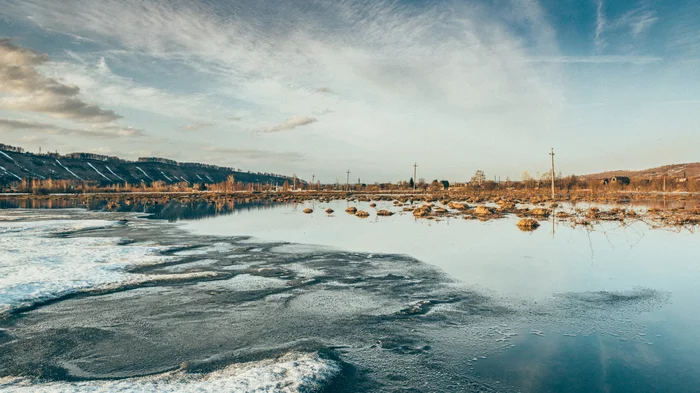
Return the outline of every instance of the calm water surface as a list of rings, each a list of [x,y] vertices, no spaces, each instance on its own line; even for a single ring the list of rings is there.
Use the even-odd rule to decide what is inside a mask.
[[[515,302],[547,303],[574,294],[597,293],[634,293],[646,290],[658,291],[665,300],[650,307],[635,308],[630,314],[624,301],[604,300],[605,311],[596,299],[585,300],[593,308],[601,307],[600,314],[581,311],[582,320],[577,320],[578,304],[570,304],[570,310],[557,308],[552,314],[571,312],[565,318],[541,316],[513,322],[524,334],[518,335],[515,346],[496,355],[467,364],[465,359],[451,359],[462,362],[476,374],[529,392],[544,391],[588,392],[593,391],[627,392],[700,391],[700,314],[697,309],[700,296],[700,234],[673,230],[651,230],[644,224],[603,223],[592,230],[563,223],[547,221],[535,232],[520,232],[516,226],[517,218],[513,217],[483,222],[458,218],[435,220],[414,219],[410,212],[379,218],[374,213],[376,209],[399,210],[388,203],[380,203],[375,210],[366,204],[343,202],[309,203],[232,214],[182,225],[194,233],[212,235],[252,235],[258,240],[313,244],[361,252],[406,254],[437,267],[470,288]],[[350,204],[372,213],[371,218],[361,219],[343,212]],[[306,206],[315,209],[313,214],[301,213]],[[323,211],[329,207],[336,211],[330,216]]]

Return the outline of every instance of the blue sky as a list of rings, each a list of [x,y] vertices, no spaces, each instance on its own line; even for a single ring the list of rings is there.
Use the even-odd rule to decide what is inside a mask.
[[[479,168],[490,177],[519,179],[524,169],[534,174],[548,170],[548,148],[556,148],[558,167],[564,174],[581,174],[612,169],[635,169],[700,159],[700,4],[696,1],[529,0],[451,1],[132,1],[72,1],[2,0],[0,20],[0,142],[22,145],[30,150],[88,151],[131,158],[156,155],[183,161],[196,161],[317,178],[324,182],[343,181],[345,169],[366,182],[399,180],[411,176],[413,161],[419,164],[419,177],[466,180]]]

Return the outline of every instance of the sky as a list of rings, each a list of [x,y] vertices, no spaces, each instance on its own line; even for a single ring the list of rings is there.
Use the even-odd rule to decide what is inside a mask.
[[[555,148],[557,172],[578,175],[616,169],[640,169],[667,164],[700,161],[700,5],[697,0],[494,0],[472,1],[412,0],[335,0],[273,1],[251,0],[162,1],[110,0],[0,0],[0,143],[22,146],[29,151],[91,152],[131,159],[149,155],[258,171],[280,173],[330,183],[350,177],[366,183],[407,180],[418,163],[418,178],[466,181],[480,168],[488,178],[519,179],[526,169],[533,175],[549,171],[549,148]]]

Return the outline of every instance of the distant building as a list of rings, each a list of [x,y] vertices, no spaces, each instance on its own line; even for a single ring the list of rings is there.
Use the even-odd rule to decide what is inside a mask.
[[[623,176],[612,176],[614,177],[610,178],[610,183],[624,185],[629,185],[631,181],[629,177]]]

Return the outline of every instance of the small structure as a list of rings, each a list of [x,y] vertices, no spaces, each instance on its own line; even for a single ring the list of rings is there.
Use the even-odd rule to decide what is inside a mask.
[[[623,176],[612,176],[614,177],[610,178],[610,183],[622,185],[629,185],[630,183],[631,182],[629,177]]]

